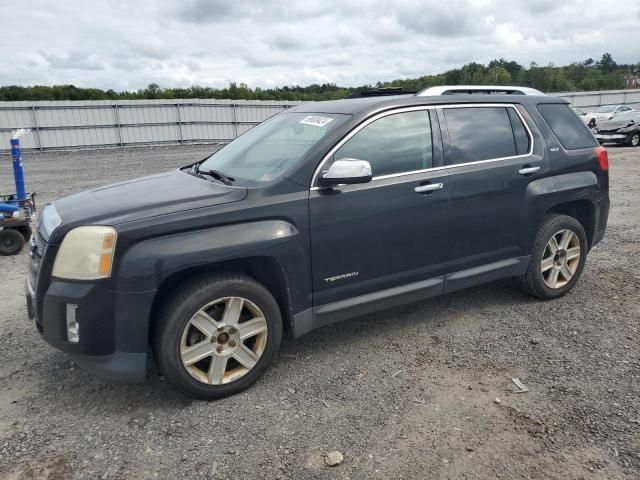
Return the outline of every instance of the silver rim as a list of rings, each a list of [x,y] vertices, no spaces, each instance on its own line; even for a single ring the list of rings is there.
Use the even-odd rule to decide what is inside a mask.
[[[541,267],[541,271],[543,279],[548,288],[557,289],[566,286],[574,275],[580,262],[581,250],[580,242],[576,234],[572,230],[564,229],[552,235],[546,246],[542,256]]]
[[[225,297],[207,304],[194,314],[183,331],[180,344],[180,354],[183,365],[192,377],[205,384],[218,385],[230,383],[247,374],[257,363],[264,351],[267,342],[268,328],[263,312],[250,300],[239,297]]]
[[[638,146],[639,143],[640,145],[640,134],[634,134],[631,140],[631,145],[634,146]]]

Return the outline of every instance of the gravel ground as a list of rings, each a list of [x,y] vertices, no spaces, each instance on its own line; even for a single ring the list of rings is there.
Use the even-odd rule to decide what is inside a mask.
[[[145,383],[137,385],[107,384],[84,373],[66,356],[45,344],[27,318],[22,291],[29,255],[0,258],[2,305],[0,324],[0,478],[292,478],[367,478],[524,478],[591,479],[640,478],[640,329],[640,149],[610,148],[612,210],[606,239],[591,252],[581,280],[571,294],[547,303],[525,296],[508,281],[501,281],[320,329],[298,340],[284,340],[281,355],[263,379],[245,393],[216,402],[193,401],[177,394],[157,372],[151,370]],[[215,147],[185,146],[78,152],[27,153],[24,160],[28,186],[38,192],[41,202],[94,186],[171,168],[201,158]],[[9,157],[0,156],[0,191],[11,190]],[[343,454],[343,463],[329,468],[324,459],[335,449]],[[531,391],[517,394],[511,378],[518,377]]]

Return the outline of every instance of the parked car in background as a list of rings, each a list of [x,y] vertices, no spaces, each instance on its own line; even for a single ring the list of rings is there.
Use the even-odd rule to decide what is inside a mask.
[[[634,111],[635,112],[621,114],[610,120],[602,121],[593,130],[594,135],[600,143],[611,142],[625,144],[636,147],[640,145],[640,112]]]
[[[609,105],[593,108],[586,112],[587,125],[591,128],[595,127],[601,120],[609,120],[621,113],[628,113],[636,111],[635,109],[626,105]]]

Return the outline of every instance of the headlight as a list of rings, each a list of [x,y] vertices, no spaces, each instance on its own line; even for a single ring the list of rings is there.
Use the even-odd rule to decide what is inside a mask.
[[[55,259],[52,275],[59,278],[78,280],[91,280],[109,278],[111,274],[113,259],[117,237],[117,232],[113,227],[105,226],[83,226],[70,230],[64,238]]]
[[[56,228],[62,223],[62,221],[54,205],[55,204],[47,204],[43,209],[39,217],[38,226],[38,230],[45,235],[43,235],[46,241],[51,235]]]

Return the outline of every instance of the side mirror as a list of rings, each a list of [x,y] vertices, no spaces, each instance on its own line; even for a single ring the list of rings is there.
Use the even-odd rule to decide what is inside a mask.
[[[318,179],[319,186],[324,187],[330,187],[342,184],[358,184],[370,182],[372,178],[371,164],[368,161],[348,158],[344,158],[334,162],[327,170],[322,172]]]

